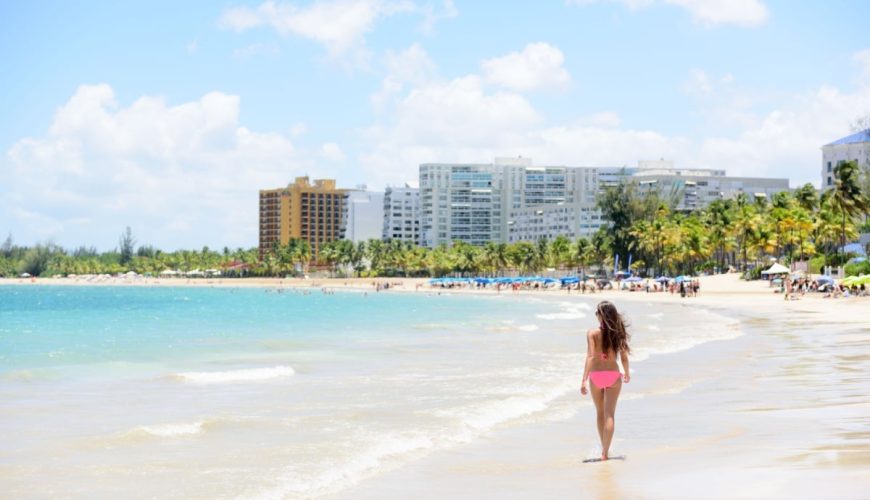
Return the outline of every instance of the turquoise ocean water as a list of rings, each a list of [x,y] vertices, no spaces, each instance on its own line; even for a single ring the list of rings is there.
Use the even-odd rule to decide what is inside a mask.
[[[309,498],[335,492],[439,450],[465,445],[499,428],[553,418],[566,418],[576,413],[579,378],[594,297],[547,300],[514,296],[482,297],[425,293],[349,293],[251,288],[0,286],[0,463],[0,489],[18,498],[55,496],[161,498]],[[638,305],[628,311],[637,320],[635,357],[638,361],[735,334],[728,330],[685,331],[666,326],[659,310]]]

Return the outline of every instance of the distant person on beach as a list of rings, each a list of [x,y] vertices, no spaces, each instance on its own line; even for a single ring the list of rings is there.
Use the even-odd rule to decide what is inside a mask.
[[[630,376],[628,356],[630,352],[629,342],[630,338],[623,318],[610,301],[601,301],[596,310],[596,316],[600,326],[587,330],[587,355],[581,385],[581,394],[587,395],[587,379],[591,380],[590,390],[597,412],[597,427],[602,447],[601,460],[607,460],[615,428],[615,410],[623,381],[629,384]],[[617,356],[619,356],[624,370],[624,374],[619,371]]]

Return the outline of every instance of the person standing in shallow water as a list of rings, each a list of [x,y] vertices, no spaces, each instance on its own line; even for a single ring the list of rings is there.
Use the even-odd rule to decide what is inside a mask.
[[[596,408],[597,416],[597,427],[602,447],[601,460],[607,460],[615,428],[615,411],[622,384],[630,382],[629,358],[630,348],[628,343],[630,339],[623,317],[610,301],[603,301],[597,305],[596,316],[600,326],[587,330],[587,353],[581,385],[581,394],[585,395],[590,392]],[[625,373],[620,373],[616,356],[620,358]],[[586,384],[587,380],[592,381],[589,390]]]

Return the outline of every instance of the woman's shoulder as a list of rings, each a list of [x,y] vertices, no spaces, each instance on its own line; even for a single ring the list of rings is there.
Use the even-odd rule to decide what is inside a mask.
[[[587,336],[590,337],[595,337],[600,336],[601,332],[600,328],[598,327],[592,327],[594,328],[589,328],[587,331]]]

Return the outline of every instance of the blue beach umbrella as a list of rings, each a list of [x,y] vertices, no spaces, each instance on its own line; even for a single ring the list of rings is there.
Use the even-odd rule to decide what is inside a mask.
[[[823,275],[824,276],[820,276],[815,280],[818,284],[823,285],[832,285],[834,284],[834,280],[833,278],[829,276]]]

